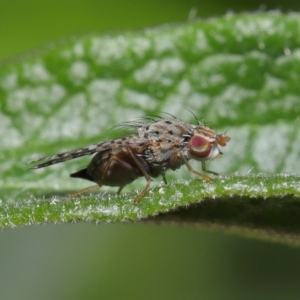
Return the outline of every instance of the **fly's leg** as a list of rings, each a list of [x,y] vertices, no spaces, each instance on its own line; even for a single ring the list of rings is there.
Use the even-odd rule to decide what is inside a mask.
[[[188,161],[185,157],[181,152],[180,150],[179,152],[180,156],[182,160],[183,160],[187,167],[189,171],[195,174],[203,179],[207,181],[213,181],[213,179],[212,178],[201,173],[193,169],[191,165],[190,165]],[[202,163],[202,167],[203,169],[203,165]]]
[[[147,181],[147,183],[145,187],[140,194],[135,197],[134,202],[136,203],[140,201],[141,199],[145,194],[149,188],[149,187],[151,183],[151,179],[149,175],[147,173],[144,167],[143,166],[135,156],[133,152],[128,147],[126,148],[128,152],[131,156],[139,169],[142,173],[146,179]]]
[[[113,161],[115,161],[121,164],[124,164],[124,162],[116,156],[111,156],[108,161],[103,172],[102,178],[101,179],[97,185],[91,186],[81,190],[68,195],[70,198],[76,197],[82,194],[83,193],[99,188],[103,185],[103,182],[110,166]],[[119,194],[123,188],[125,186],[121,186],[123,187],[120,187],[117,194]]]
[[[165,173],[162,173],[163,180],[166,186],[168,184],[165,176]]]
[[[117,194],[118,195],[119,195],[123,189],[125,187],[123,186],[122,186],[118,189]]]
[[[88,187],[76,192],[69,194],[68,195],[69,198],[73,198],[78,196],[89,191],[96,189],[100,187],[99,185],[96,185]]]
[[[98,184],[84,189],[74,193],[70,194],[69,197],[74,197],[78,196],[83,193],[96,189],[102,186],[107,172],[108,172],[110,165],[113,161],[117,161],[116,162],[124,165],[124,161],[123,161],[116,156],[111,156],[104,169],[102,177]],[[134,202],[139,202],[142,197],[143,197],[149,188],[149,187],[151,183],[151,179],[140,162],[138,160],[133,153],[129,148],[126,148],[131,157],[132,157],[138,168],[142,173],[146,179],[147,183],[145,187],[142,191],[134,200]],[[119,188],[118,193],[119,194],[123,188],[125,186],[123,186]]]
[[[202,162],[202,170],[205,172],[216,175],[217,176],[218,176],[220,175],[216,172],[209,170],[206,169],[206,165],[205,162]]]

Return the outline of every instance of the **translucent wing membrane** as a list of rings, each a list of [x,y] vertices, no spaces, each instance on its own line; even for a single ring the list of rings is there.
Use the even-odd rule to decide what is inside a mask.
[[[111,128],[114,129],[119,129],[124,130],[131,129],[129,130],[135,129],[144,125],[145,123],[141,121],[127,121],[129,122],[124,122],[117,124]]]
[[[79,157],[91,155],[97,152],[104,151],[108,151],[111,149],[107,147],[104,147],[105,142],[101,142],[101,143],[94,144],[81,148],[66,152],[56,154],[38,159],[39,160],[32,161],[30,162],[31,164],[40,162],[44,162],[32,167],[31,169],[36,169],[45,167],[62,162],[63,162],[74,159]]]
[[[162,117],[154,115],[152,116],[144,115],[146,116],[143,116],[135,118],[137,120],[135,121],[127,121],[119,123],[112,127],[112,129],[116,129],[114,128],[121,129],[130,129],[130,130],[139,128],[140,127],[156,122],[158,121],[156,120],[162,119]]]
[[[136,129],[140,127],[145,126],[148,124],[151,124],[163,119],[166,119],[158,115],[143,115],[145,116],[137,117],[136,120],[138,121],[128,121],[117,124],[111,128],[124,129]],[[170,116],[172,118],[177,120],[179,119],[175,116],[169,113],[165,112],[161,112],[162,114],[166,114]]]

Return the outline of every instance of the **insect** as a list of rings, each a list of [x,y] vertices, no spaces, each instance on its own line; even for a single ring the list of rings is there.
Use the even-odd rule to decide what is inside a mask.
[[[214,159],[223,155],[218,146],[225,146],[231,139],[224,134],[219,134],[207,126],[197,120],[197,125],[191,125],[173,116],[166,118],[155,116],[146,116],[137,121],[131,122],[126,122],[116,125],[115,127],[130,129],[134,129],[135,133],[118,138],[101,142],[67,152],[56,154],[39,159],[33,162],[38,164],[31,169],[43,168],[80,157],[95,154],[88,166],[70,175],[72,177],[85,179],[97,183],[97,184],[74,193],[70,194],[69,197],[75,197],[85,192],[93,190],[104,185],[109,186],[119,186],[118,193],[120,193],[123,187],[140,177],[145,177],[147,183],[143,190],[135,197],[134,201],[139,202],[149,188],[151,183],[151,178],[155,178],[161,175],[166,185],[165,172],[170,169],[175,170],[185,164],[189,171],[197,175],[207,181],[212,181],[212,178],[197,171],[192,168],[189,162],[190,159],[201,161],[203,171],[217,175],[217,173],[206,169],[205,161]]]

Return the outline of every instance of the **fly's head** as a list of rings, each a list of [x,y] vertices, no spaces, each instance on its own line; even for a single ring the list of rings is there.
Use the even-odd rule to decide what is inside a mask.
[[[190,155],[193,159],[200,160],[200,161],[211,160],[218,157],[221,157],[223,153],[220,150],[218,146],[226,146],[226,143],[230,141],[230,137],[229,137],[224,134],[219,134],[214,131],[208,127],[203,125],[200,125],[196,127],[195,126],[193,134],[190,138],[188,142],[188,151]]]

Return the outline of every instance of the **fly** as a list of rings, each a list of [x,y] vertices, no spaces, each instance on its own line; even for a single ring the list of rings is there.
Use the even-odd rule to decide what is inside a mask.
[[[130,122],[122,123],[114,127],[135,129],[135,133],[118,138],[94,144],[78,149],[41,158],[32,163],[39,163],[31,169],[43,168],[80,157],[95,154],[88,166],[70,175],[71,177],[84,179],[97,183],[92,186],[71,194],[68,197],[75,197],[87,192],[103,186],[119,186],[118,195],[124,187],[140,177],[146,178],[146,184],[143,190],[135,197],[134,202],[139,202],[149,189],[151,182],[151,178],[155,178],[161,175],[166,185],[165,171],[179,169],[182,165],[186,165],[189,171],[207,181],[212,181],[212,178],[193,169],[189,162],[192,158],[201,162],[203,171],[209,173],[217,175],[217,173],[206,169],[205,162],[223,156],[218,146],[226,146],[226,143],[230,141],[230,137],[224,134],[219,134],[205,124],[198,121],[198,125],[192,125],[172,116],[172,118],[152,117],[144,117],[142,121]]]

